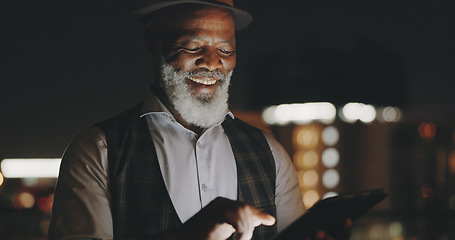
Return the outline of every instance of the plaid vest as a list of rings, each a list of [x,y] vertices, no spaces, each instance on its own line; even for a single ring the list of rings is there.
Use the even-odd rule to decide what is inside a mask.
[[[142,104],[139,105],[115,117],[97,124],[105,133],[108,149],[109,171],[112,215],[113,219],[114,239],[132,239],[175,228],[182,224],[174,208],[164,182],[155,150],[145,118],[139,118],[139,112]],[[274,159],[267,142],[261,131],[248,125],[240,120],[227,117],[222,125],[229,139],[236,160],[238,180],[238,200],[249,204],[276,217],[275,196],[275,180],[276,176]],[[276,234],[276,224],[270,227],[262,226],[256,228],[253,239],[269,239]],[[236,239],[235,234],[231,239]]]

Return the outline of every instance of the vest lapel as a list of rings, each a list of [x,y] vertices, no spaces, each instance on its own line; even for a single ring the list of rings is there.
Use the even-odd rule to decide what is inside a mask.
[[[155,150],[145,118],[140,118],[139,113],[140,105],[133,109],[112,119],[98,124],[105,132],[108,148],[109,167],[111,184],[110,189],[115,239],[127,239],[159,232],[179,226],[181,222],[173,206],[163,180]]]
[[[242,121],[237,119],[232,119],[228,115],[222,125],[229,139],[236,160],[238,180],[238,199],[243,202],[247,203],[275,217],[276,217],[275,194],[275,183],[276,175],[275,164],[272,153],[266,139],[261,131],[248,125]],[[268,239],[276,234],[276,225],[270,227],[262,226],[256,228],[253,239]]]

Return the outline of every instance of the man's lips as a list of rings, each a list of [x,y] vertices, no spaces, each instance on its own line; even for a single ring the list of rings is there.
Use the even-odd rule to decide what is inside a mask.
[[[212,85],[216,83],[218,79],[210,78],[200,78],[192,77],[188,77],[188,79],[194,82],[206,85]]]

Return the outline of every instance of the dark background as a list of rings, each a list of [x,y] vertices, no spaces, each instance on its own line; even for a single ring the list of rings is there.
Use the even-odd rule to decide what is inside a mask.
[[[231,109],[237,110],[259,111],[267,105],[292,102],[329,101],[337,105],[352,101],[358,101],[379,106],[393,105],[402,108],[408,116],[416,115],[440,118],[453,118],[455,111],[454,83],[455,69],[455,2],[451,0],[422,1],[400,0],[370,1],[342,1],[240,0],[235,3],[254,14],[254,22],[248,29],[238,32],[238,64],[234,74],[231,95]],[[74,134],[93,123],[111,116],[133,105],[142,99],[150,76],[149,57],[144,47],[142,36],[143,26],[131,16],[131,12],[144,6],[147,1],[86,1],[5,0],[0,2],[0,80],[0,159],[8,157],[59,157]]]

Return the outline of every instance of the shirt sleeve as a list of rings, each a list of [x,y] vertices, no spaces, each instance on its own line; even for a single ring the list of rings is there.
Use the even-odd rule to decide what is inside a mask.
[[[60,172],[55,191],[52,217],[49,230],[48,239],[52,240],[75,239],[113,239],[113,231],[110,204],[109,181],[107,163],[107,147],[104,134],[100,128],[92,127],[76,136],[65,151],[60,168]]]
[[[305,212],[302,200],[302,197],[299,185],[297,174],[293,164],[288,154],[281,144],[269,134],[266,133],[265,135],[271,149],[276,165],[276,197],[275,199],[277,215],[277,231],[280,232]]]

